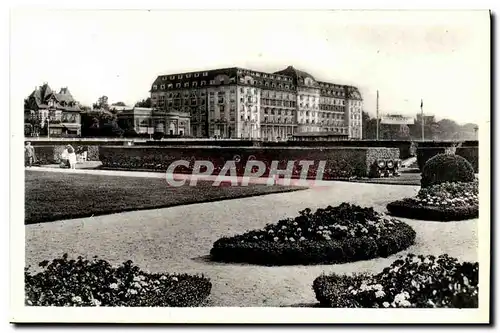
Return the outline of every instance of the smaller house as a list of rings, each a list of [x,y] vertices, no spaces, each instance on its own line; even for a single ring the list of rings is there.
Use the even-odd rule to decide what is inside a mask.
[[[60,89],[59,93],[54,92],[46,82],[41,86],[36,88],[25,100],[24,110],[25,114],[25,136],[33,136],[46,135],[56,137],[77,137],[81,136],[81,111],[79,103],[75,100],[67,87]]]

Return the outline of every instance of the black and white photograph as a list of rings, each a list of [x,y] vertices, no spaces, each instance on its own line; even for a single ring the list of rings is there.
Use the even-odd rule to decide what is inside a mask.
[[[84,9],[24,7],[10,10],[10,257],[11,323],[322,323],[449,323],[490,323],[490,224],[491,13],[487,10],[306,10]]]

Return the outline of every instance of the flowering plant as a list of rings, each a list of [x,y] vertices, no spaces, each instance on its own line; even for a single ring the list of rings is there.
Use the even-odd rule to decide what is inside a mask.
[[[174,274],[148,273],[141,270],[129,260],[116,267],[104,260],[98,260],[96,256],[91,260],[87,260],[80,257],[76,260],[68,260],[68,255],[64,254],[62,258],[55,259],[51,262],[43,261],[38,265],[44,270],[34,274],[29,271],[30,267],[25,268],[25,304],[32,306],[174,306],[180,307],[201,305],[209,295],[211,290],[211,282],[203,276],[193,276],[185,274]]]
[[[285,264],[329,263],[373,258],[379,256],[385,256],[399,251],[413,244],[415,236],[414,230],[406,224],[396,219],[387,217],[377,212],[372,208],[366,208],[346,203],[335,207],[329,206],[324,209],[319,209],[314,213],[308,208],[299,212],[299,216],[281,220],[274,224],[269,224],[260,229],[249,231],[243,234],[228,238],[224,237],[215,242],[211,251],[212,259],[226,261],[241,261],[259,263]]]
[[[447,206],[451,207],[479,205],[478,194],[478,182],[477,180],[473,182],[446,182],[430,186],[431,187],[421,188],[415,200],[419,205],[438,206]]]
[[[478,276],[479,264],[467,262],[461,263],[456,259],[445,254],[438,257],[408,254],[405,258],[396,260],[388,267],[384,268],[381,273],[373,275],[341,276],[320,276],[314,281],[313,286],[317,299],[324,305],[331,307],[354,307],[377,308],[411,307],[424,308],[450,307],[455,308],[473,308],[478,307]]]
[[[387,205],[388,211],[394,216],[428,220],[448,221],[469,219],[478,217],[479,197],[478,199],[478,180],[471,182],[445,182],[427,187],[421,188],[415,198],[408,198],[392,202]]]

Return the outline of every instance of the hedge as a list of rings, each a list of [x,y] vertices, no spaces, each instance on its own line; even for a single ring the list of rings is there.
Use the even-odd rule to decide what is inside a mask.
[[[425,206],[418,205],[412,198],[407,198],[405,199],[392,202],[387,205],[387,209],[392,216],[422,220],[435,221],[457,221],[478,218],[479,212],[479,206],[449,207]]]
[[[463,146],[461,147],[456,149],[456,150],[455,154],[459,155],[463,157],[470,162],[473,168],[475,173],[479,172],[478,167],[479,169],[479,147],[467,146]]]
[[[135,146],[121,147],[100,147],[100,159],[104,168],[118,169],[166,171],[172,162],[180,160],[190,161],[189,168],[179,167],[175,168],[175,173],[191,173],[195,161],[206,160],[210,161],[215,165],[213,174],[217,176],[227,161],[235,161],[237,175],[242,176],[245,172],[245,166],[249,160],[257,160],[263,162],[266,166],[266,170],[262,176],[269,176],[271,161],[279,161],[278,169],[282,170],[286,169],[288,161],[295,161],[293,172],[295,178],[299,177],[301,172],[299,161],[306,160],[314,161],[314,165],[309,168],[307,179],[315,178],[318,171],[319,161],[326,161],[323,179],[347,179],[353,177],[364,177],[368,176],[370,168],[374,161],[379,158],[399,159],[399,150],[394,148],[279,148],[221,147],[145,147]]]
[[[420,171],[422,171],[425,165],[428,160],[436,155],[445,153],[447,148],[445,147],[419,147],[421,146],[417,147],[417,161]]]

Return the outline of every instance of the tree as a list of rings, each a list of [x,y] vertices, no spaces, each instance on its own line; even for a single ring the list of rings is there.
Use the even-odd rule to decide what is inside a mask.
[[[140,107],[151,108],[152,104],[151,102],[151,98],[149,97],[146,99],[144,99],[140,101],[135,104],[136,107]]]
[[[112,106],[126,106],[126,104],[124,102],[120,101],[119,102],[113,103]]]
[[[362,129],[363,139],[376,139],[376,127],[377,125],[376,118],[371,118],[369,114],[363,110],[362,115]]]
[[[93,105],[93,109],[96,110],[109,110],[108,97],[104,95],[104,96],[99,97],[97,103],[94,103]]]
[[[117,116],[108,111],[97,111],[93,110],[93,111],[82,113],[82,136],[93,137],[121,137],[124,132],[118,124]]]

